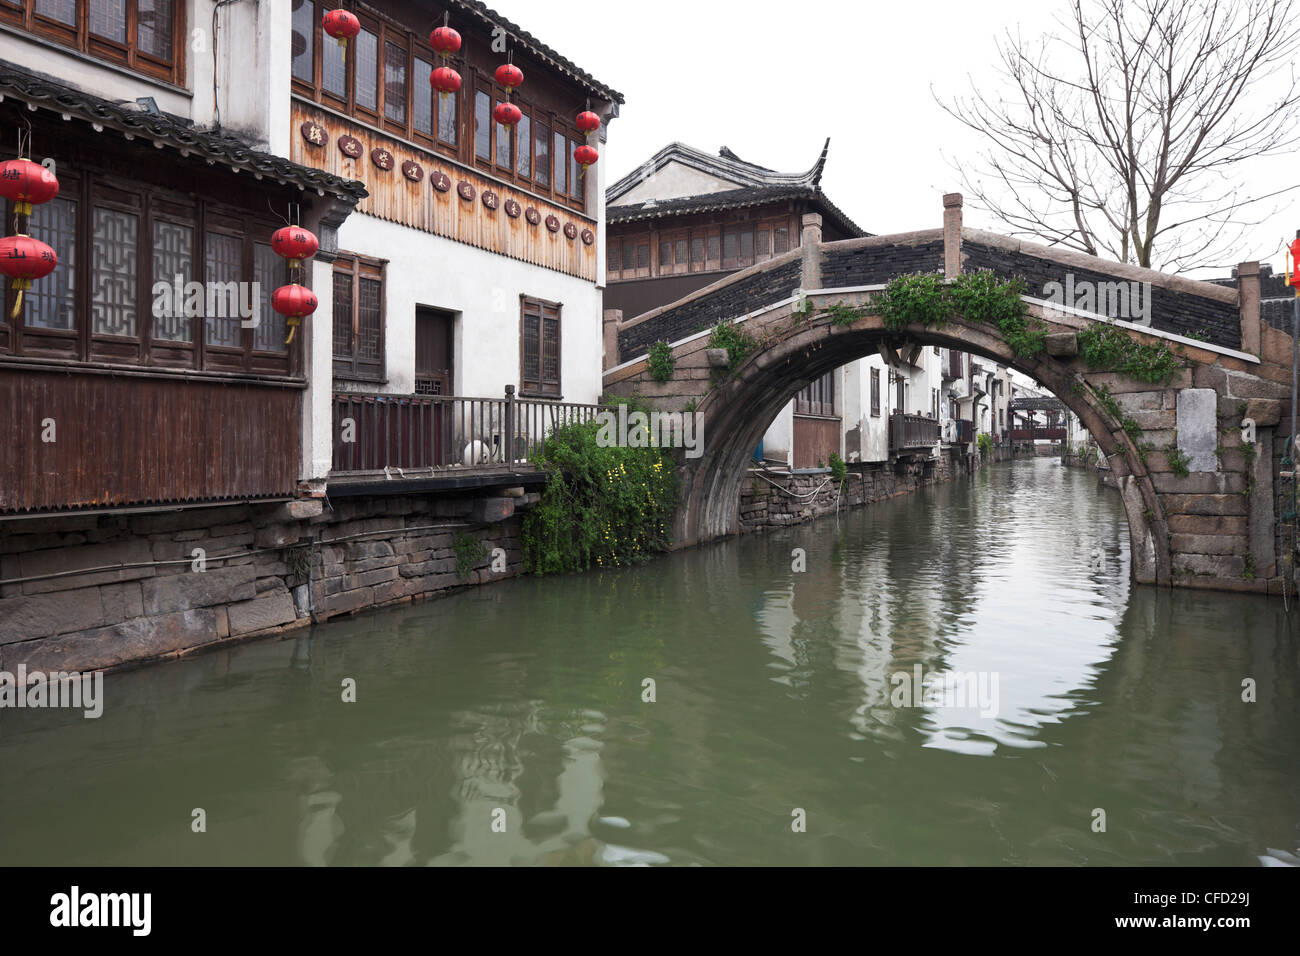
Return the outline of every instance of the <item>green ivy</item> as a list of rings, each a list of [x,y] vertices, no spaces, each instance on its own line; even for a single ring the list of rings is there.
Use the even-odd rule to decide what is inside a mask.
[[[456,568],[458,576],[463,579],[467,577],[473,570],[487,555],[486,547],[477,539],[465,532],[460,532],[456,537],[454,543],[454,549],[456,556]]]
[[[733,372],[758,346],[758,341],[743,327],[733,322],[723,321],[713,327],[708,344],[708,348],[722,348],[728,351],[728,372]]]
[[[851,325],[866,314],[866,310],[861,307],[850,307],[841,302],[830,306],[826,310],[832,325],[841,327]]]
[[[1155,384],[1167,383],[1186,364],[1180,355],[1161,343],[1143,343],[1118,326],[1097,322],[1077,333],[1079,352],[1089,369],[1117,372],[1139,381]]]
[[[670,345],[665,341],[661,340],[652,344],[648,351],[648,367],[652,377],[657,382],[663,383],[668,381],[672,376],[675,365],[675,359]]]
[[[601,447],[597,440],[602,424],[595,421],[558,427],[548,439],[537,462],[548,478],[539,503],[525,515],[522,530],[523,563],[527,572],[541,574],[627,565],[671,546],[669,528],[679,495],[672,454],[658,447]]]
[[[1023,358],[1030,358],[1042,352],[1045,346],[1045,325],[1030,317],[1022,297],[1027,289],[1022,279],[1001,280],[989,269],[960,275],[950,283],[937,273],[924,273],[896,277],[874,300],[886,328],[897,331],[910,324],[920,324],[930,328],[941,327],[959,315],[970,321],[994,326],[1016,355]]]
[[[1166,457],[1173,472],[1180,478],[1185,478],[1189,477],[1190,473],[1189,465],[1190,459],[1188,455],[1175,445],[1171,445],[1166,450]]]

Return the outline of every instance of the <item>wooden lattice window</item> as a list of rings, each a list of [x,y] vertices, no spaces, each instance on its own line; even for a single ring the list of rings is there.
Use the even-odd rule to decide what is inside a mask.
[[[557,398],[561,396],[561,304],[521,295],[521,357],[520,394]]]
[[[334,263],[332,296],[333,300],[332,326],[334,373],[336,378],[381,382],[385,377],[384,265],[382,261],[359,256],[340,256]]]

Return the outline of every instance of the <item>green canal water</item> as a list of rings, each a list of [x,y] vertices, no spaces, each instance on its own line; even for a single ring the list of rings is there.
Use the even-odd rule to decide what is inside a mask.
[[[1300,842],[1300,713],[1296,624],[1275,600],[1130,587],[1128,537],[1118,497],[1084,474],[1046,459],[993,465],[972,478],[796,528],[722,542],[614,573],[515,580],[429,603],[327,624],[288,640],[260,643],[106,678],[101,719],[54,711],[0,711],[0,860],[7,864],[526,865],[928,864],[1259,865],[1270,849],[1295,853]],[[942,675],[966,675],[982,700],[937,697]],[[1242,680],[1255,680],[1257,702],[1242,702]],[[356,703],[342,702],[346,678],[356,681]],[[806,552],[806,571],[792,571],[794,548]],[[203,809],[207,832],[193,833],[194,810]]]

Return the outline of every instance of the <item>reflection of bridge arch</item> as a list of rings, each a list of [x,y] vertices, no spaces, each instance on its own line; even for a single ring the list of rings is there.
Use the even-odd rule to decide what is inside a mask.
[[[1033,358],[1017,357],[993,326],[958,317],[944,326],[889,330],[870,308],[871,294],[891,275],[925,270],[937,261],[951,277],[961,271],[964,256],[959,219],[942,230],[823,244],[815,224],[805,230],[804,245],[785,256],[735,274],[676,303],[639,317],[618,330],[615,351],[631,358],[605,373],[605,388],[613,394],[640,395],[666,411],[694,407],[703,425],[703,455],[679,461],[684,495],[674,538],[681,547],[737,532],[741,486],[750,456],[775,416],[807,383],[851,361],[885,351],[935,344],[989,358],[1033,378],[1079,418],[1106,456],[1123,499],[1130,531],[1133,575],[1136,581],[1265,590],[1278,564],[1273,535],[1272,435],[1290,374],[1276,357],[1283,350],[1243,295],[1239,310],[1235,293],[1219,287],[1079,255],[1029,247],[983,233],[969,233],[971,257],[1006,277],[1037,269],[1037,275],[1051,274],[1043,264],[1055,255],[1057,272],[1108,273],[1157,286],[1152,330],[1133,327],[1134,334],[1160,334],[1183,350],[1189,364],[1166,385],[1152,385],[1089,369],[1074,356],[1076,332],[1096,319],[1028,298],[1030,315],[1044,324],[1054,347]],[[761,346],[728,376],[713,370],[707,356],[708,335],[696,331],[739,316]],[[1196,431],[1210,444],[1187,476],[1178,474],[1162,447],[1125,429],[1129,417],[1143,418],[1168,446]],[[653,380],[642,356],[656,338],[671,342],[675,360],[673,379],[664,385]],[[1252,464],[1240,450],[1239,426],[1248,405],[1266,422]],[[1188,313],[1217,323],[1219,342],[1201,343],[1172,332]],[[847,325],[834,323],[828,310],[841,303],[867,312]],[[1118,396],[1120,415],[1094,391],[1102,385]],[[844,275],[872,277],[874,285],[846,286]],[[1273,361],[1263,361],[1237,347],[1251,347]],[[1235,457],[1217,454],[1232,443],[1239,450]],[[1249,505],[1241,492],[1255,488]],[[1217,518],[1223,529],[1206,530]]]

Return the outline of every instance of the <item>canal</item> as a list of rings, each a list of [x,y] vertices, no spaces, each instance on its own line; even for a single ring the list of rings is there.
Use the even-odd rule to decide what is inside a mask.
[[[58,711],[0,711],[0,857],[6,864],[674,864],[1195,864],[1258,865],[1271,849],[1295,853],[1300,840],[1300,714],[1296,627],[1277,599],[1131,587],[1127,533],[1118,495],[1051,458],[991,465],[972,477],[818,522],[669,555],[639,568],[547,579],[518,579],[431,602],[327,624],[288,640],[254,644],[105,678],[103,717]],[[345,681],[355,681],[355,702],[343,701]],[[1242,701],[1245,680],[1253,681],[1255,702]]]

